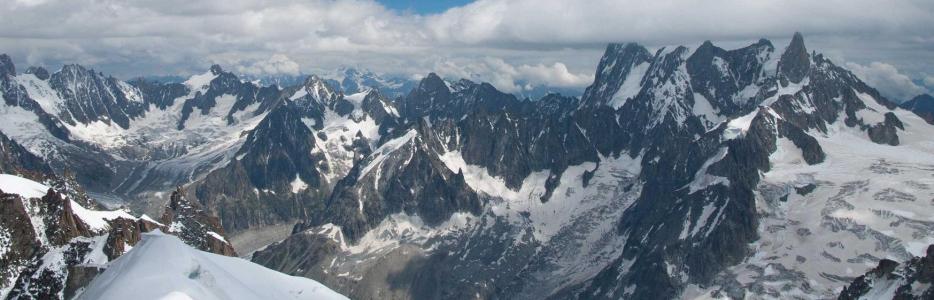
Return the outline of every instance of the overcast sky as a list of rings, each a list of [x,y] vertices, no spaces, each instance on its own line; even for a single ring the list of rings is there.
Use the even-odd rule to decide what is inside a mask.
[[[447,6],[422,6],[416,1],[350,1],[280,0],[255,1],[237,0],[139,0],[119,1],[97,0],[0,0],[0,51],[10,54],[18,65],[41,65],[56,70],[64,63],[80,63],[123,78],[141,75],[187,75],[204,72],[210,64],[220,64],[229,70],[256,75],[314,73],[346,66],[417,77],[433,71],[447,77],[463,77],[490,82],[503,90],[518,91],[517,80],[559,87],[584,87],[592,81],[594,69],[607,42],[637,42],[652,48],[668,45],[696,45],[707,39],[727,49],[743,46],[760,38],[769,38],[781,48],[795,31],[803,32],[808,48],[827,54],[833,61],[850,69],[889,96],[900,100],[934,88],[934,1],[805,0],[611,1],[606,0],[572,1],[522,0],[441,1]]]

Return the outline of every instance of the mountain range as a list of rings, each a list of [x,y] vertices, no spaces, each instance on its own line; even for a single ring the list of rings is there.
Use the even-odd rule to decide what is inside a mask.
[[[342,81],[313,76],[274,84],[238,76],[216,65],[179,83],[138,79],[125,82],[79,65],[67,65],[55,72],[33,67],[19,73],[7,55],[0,55],[1,171],[51,191],[24,195],[0,186],[19,218],[59,220],[43,225],[70,228],[68,234],[18,240],[0,254],[0,260],[17,261],[2,272],[6,298],[19,297],[48,255],[109,246],[119,219],[135,227],[125,245],[136,245],[145,231],[161,230],[194,248],[223,255],[239,255],[274,271],[312,279],[352,299],[493,299],[826,298],[877,295],[924,298],[932,292],[927,267],[934,238],[934,126],[929,118],[934,99],[922,96],[898,105],[822,54],[807,50],[802,34],[795,34],[787,46],[764,39],[738,49],[723,49],[708,41],[696,47],[664,47],[653,51],[634,43],[608,45],[595,73],[594,81],[579,98],[550,93],[532,101],[471,80],[446,80],[433,73],[412,84],[381,81],[348,69]],[[134,265],[119,261],[123,249],[102,259],[79,257],[58,265],[57,282],[77,282],[45,293],[68,295],[88,284],[101,292],[92,279],[108,265]],[[155,234],[150,245],[178,249],[175,239]],[[0,224],[2,232],[32,232],[20,224]],[[101,220],[84,217],[77,211],[95,211]],[[36,202],[54,208],[33,213]],[[894,261],[904,262],[906,272],[893,267]],[[141,214],[164,216],[158,222]]]

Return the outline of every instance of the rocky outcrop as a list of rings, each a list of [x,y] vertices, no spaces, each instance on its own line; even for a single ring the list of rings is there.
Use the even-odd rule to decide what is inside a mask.
[[[41,197],[30,198],[19,194],[11,194],[0,191],[0,215],[0,263],[0,288],[8,289],[7,299],[35,298],[44,299],[57,299],[75,294],[105,267],[106,263],[124,254],[141,239],[141,233],[157,229],[199,228],[198,221],[213,224],[215,232],[188,230],[176,230],[192,245],[202,246],[207,251],[228,255],[235,255],[231,246],[226,242],[218,225],[209,218],[199,217],[198,210],[185,208],[186,204],[175,201],[173,206],[167,208],[174,227],[169,227],[145,217],[135,218],[123,212],[91,211],[84,207],[76,207],[76,202],[53,186]]]
[[[15,67],[9,55],[5,54],[0,54],[0,76],[11,75],[15,75],[16,72]]]
[[[842,290],[838,298],[840,300],[850,300],[871,298],[876,299],[934,299],[934,246],[928,246],[925,256],[914,258],[901,264],[897,262],[887,259],[880,260],[877,266],[865,274],[860,276]]]
[[[884,122],[873,125],[870,126],[867,131],[869,138],[874,142],[880,144],[886,144],[891,146],[895,146],[899,145],[899,138],[897,134],[897,129],[905,129],[900,121],[893,113],[889,112],[884,115],[885,117]]]
[[[50,189],[42,198],[29,198],[16,194],[3,194],[5,204],[13,206],[3,211],[12,214],[10,223],[0,224],[0,231],[13,232],[11,246],[1,260],[6,260],[11,264],[4,264],[2,274],[13,274],[12,277],[4,278],[4,286],[13,285],[7,297],[11,299],[28,298],[58,298],[59,293],[64,287],[64,282],[67,276],[67,266],[81,264],[89,255],[95,243],[89,239],[95,234],[84,221],[74,214],[71,202],[58,192]]]
[[[217,218],[207,213],[200,204],[194,201],[190,201],[184,196],[184,191],[179,187],[172,195],[163,215],[160,220],[167,228],[167,233],[177,236],[188,245],[200,250],[230,256],[237,256],[231,244],[226,240],[224,230]]]
[[[911,111],[927,121],[930,124],[934,124],[934,97],[928,94],[923,94],[915,97],[910,100],[903,103],[899,105],[900,107]]]
[[[793,37],[790,43],[781,56],[781,58],[778,64],[778,70],[792,83],[800,83],[808,73],[811,62],[810,58],[804,43],[803,36],[801,33],[796,32]]]
[[[24,203],[19,195],[13,194],[0,194],[0,241],[3,241],[0,256],[0,278],[0,285],[7,286],[12,284],[23,268],[27,266],[40,250],[39,245],[39,239],[30,221],[30,216]]]

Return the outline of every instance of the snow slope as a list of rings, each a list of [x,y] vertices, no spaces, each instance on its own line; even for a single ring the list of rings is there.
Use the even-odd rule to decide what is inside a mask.
[[[4,193],[17,194],[27,198],[40,198],[46,195],[49,187],[40,183],[14,175],[8,174],[0,174],[0,188]]]
[[[223,256],[195,250],[186,245],[176,237],[164,234],[157,230],[145,234],[142,241],[130,251],[113,262],[107,270],[92,281],[78,299],[260,299],[345,299],[347,298],[310,279],[290,276],[270,270],[256,264],[237,258]]]

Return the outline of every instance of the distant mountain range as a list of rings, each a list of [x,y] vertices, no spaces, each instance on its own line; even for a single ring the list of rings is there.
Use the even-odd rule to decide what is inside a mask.
[[[0,130],[4,135],[3,171],[51,186],[58,180],[61,191],[12,203],[64,203],[50,194],[74,192],[82,207],[128,205],[130,222],[139,222],[141,213],[163,216],[160,229],[199,249],[230,255],[236,252],[269,269],[313,279],[352,299],[506,299],[835,298],[881,287],[898,287],[900,295],[929,296],[932,287],[911,273],[883,286],[877,278],[895,271],[884,259],[926,266],[925,249],[934,242],[934,145],[928,98],[920,97],[899,106],[824,55],[808,50],[800,33],[784,46],[764,39],[737,49],[723,49],[708,41],[697,47],[666,47],[653,52],[635,43],[608,45],[590,86],[578,97],[550,93],[533,99],[502,92],[487,83],[442,78],[432,73],[415,82],[346,69],[342,77],[244,78],[216,66],[180,82],[140,79],[125,82],[76,64],[51,72],[33,67],[19,73],[6,55],[0,55]],[[23,291],[17,278],[40,260],[35,253],[0,251],[0,259],[16,258],[19,263],[2,278],[9,295]],[[116,233],[73,231],[58,242],[17,241],[21,248],[61,249],[85,238],[113,237]],[[21,218],[34,218],[29,209],[17,209]],[[137,230],[125,245],[137,245]]]
[[[416,86],[419,80],[403,76],[378,74],[367,70],[359,70],[352,68],[341,68],[329,73],[317,74],[330,85],[346,94],[358,93],[371,89],[377,89],[389,98],[394,98],[404,96]],[[540,85],[533,85],[526,82],[518,82],[517,84],[528,87],[523,91],[514,93],[516,97],[536,100],[548,94],[559,94],[578,97],[583,93],[583,88],[571,88],[551,87]],[[241,75],[241,79],[263,85],[276,85],[282,87],[292,86],[301,84],[309,75],[281,75]],[[181,76],[144,76],[138,78],[148,81],[163,83],[180,83],[188,79]]]

